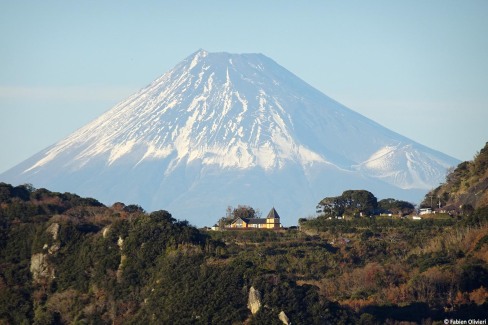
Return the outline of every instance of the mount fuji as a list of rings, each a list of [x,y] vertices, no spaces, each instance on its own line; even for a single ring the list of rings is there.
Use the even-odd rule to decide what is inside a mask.
[[[316,205],[324,196],[336,196],[348,189],[367,189],[380,198],[393,197],[416,202],[429,190],[444,180],[446,169],[459,163],[456,159],[428,148],[390,130],[334,101],[267,57],[261,54],[210,53],[200,50],[185,59],[152,83],[69,136],[0,175],[0,180],[16,184],[27,183],[57,191],[67,191],[96,198],[108,205],[118,201],[138,204],[147,210],[166,209],[179,219],[186,219],[197,225],[211,225],[224,215],[228,205],[247,204],[264,211],[276,206],[285,225],[295,224],[298,218],[314,214]]]

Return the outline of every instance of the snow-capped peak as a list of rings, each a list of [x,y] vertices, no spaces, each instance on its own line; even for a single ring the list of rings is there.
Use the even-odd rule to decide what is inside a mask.
[[[446,167],[457,164],[457,160],[425,147],[387,129],[334,101],[264,55],[258,54],[211,53],[199,49],[149,85],[71,135],[3,174],[3,180],[44,186],[54,190],[69,191],[98,198],[106,202],[122,201],[138,203],[147,209],[166,208],[180,217],[194,220],[204,212],[204,217],[215,218],[227,205],[244,203],[267,209],[271,206],[284,205],[291,217],[305,216],[323,196],[336,195],[347,189],[366,188],[381,196],[395,197],[395,190],[404,199],[429,189],[444,179]]]
[[[67,147],[80,147],[79,152],[72,163],[81,164],[90,157],[107,156],[106,164],[110,165],[127,155],[136,153],[139,157],[131,157],[137,164],[146,159],[159,159],[174,155],[174,161],[169,165],[173,168],[181,161],[189,162],[198,159],[205,165],[214,164],[221,167],[242,168],[260,167],[264,169],[281,168],[289,161],[307,164],[326,161],[325,157],[309,148],[296,139],[292,116],[284,107],[283,97],[288,98],[293,94],[283,92],[278,85],[286,83],[281,76],[266,70],[264,61],[271,61],[261,55],[234,55],[226,53],[210,54],[204,50],[200,50],[134,96],[123,102],[51,149],[47,156],[27,170],[41,166],[54,158]],[[272,89],[267,88],[272,78]],[[271,70],[278,70],[273,66]]]

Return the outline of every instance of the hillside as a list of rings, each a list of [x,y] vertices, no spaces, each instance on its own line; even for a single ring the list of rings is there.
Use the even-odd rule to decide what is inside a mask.
[[[94,199],[71,194],[0,183],[0,324],[282,324],[396,324],[410,322],[431,324],[446,318],[460,319],[488,317],[488,209],[478,209],[469,217],[461,219],[411,221],[407,220],[358,218],[351,220],[329,220],[322,218],[302,221],[302,230],[260,231],[205,231],[196,229],[187,222],[175,220],[168,211],[146,212],[136,205],[126,205],[119,202],[108,208]]]
[[[289,319],[293,324],[354,323],[357,317],[354,313],[321,297],[316,287],[308,285],[299,285],[289,273],[271,269],[247,255],[241,255],[234,245],[227,245],[222,240],[214,239],[183,221],[175,220],[167,211],[145,212],[138,206],[119,203],[107,208],[96,200],[67,193],[57,193],[25,186],[14,187],[0,182],[0,324],[237,324],[245,322],[249,324],[282,324],[281,319]]]
[[[476,155],[472,161],[467,161],[460,163],[457,167],[452,169],[447,176],[445,182],[438,187],[428,193],[422,203],[422,206],[437,208],[443,210],[451,210],[459,214],[470,214],[476,209],[488,206],[488,141],[485,146]]]

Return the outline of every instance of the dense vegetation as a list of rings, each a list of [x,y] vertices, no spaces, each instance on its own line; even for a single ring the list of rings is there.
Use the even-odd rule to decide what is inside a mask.
[[[426,195],[424,200],[421,205],[425,207],[440,208],[450,210],[456,214],[470,214],[476,209],[488,205],[488,141],[485,146],[477,153],[472,161],[466,161],[460,164],[449,172],[446,178],[446,182],[434,189]]]
[[[327,217],[335,218],[366,216],[371,216],[383,214],[393,214],[401,216],[409,214],[414,211],[414,205],[408,202],[389,198],[378,201],[374,194],[365,190],[347,190],[342,193],[342,195],[335,197],[326,197],[320,201],[316,208],[318,214]]]
[[[279,324],[278,314],[283,310],[293,323],[323,323],[326,319],[352,323],[356,319],[353,313],[321,297],[316,286],[298,285],[291,275],[270,269],[252,256],[239,253],[234,244],[226,245],[221,238],[214,238],[182,221],[175,220],[166,210],[146,213],[138,206],[119,203],[107,208],[93,199],[86,199],[70,193],[54,193],[44,189],[36,190],[28,186],[13,187],[0,182],[0,324],[71,324],[75,323],[174,324],[224,324],[248,322],[252,324]],[[247,306],[249,289],[253,286],[261,293],[263,307],[253,316]]]
[[[322,238],[329,240],[337,250],[334,261],[323,267],[329,271],[312,282],[318,287],[323,296],[330,300],[337,301],[343,306],[349,306],[355,311],[369,313],[382,322],[389,318],[399,320],[419,322],[426,319],[461,318],[466,319],[467,315],[486,317],[486,312],[488,293],[488,244],[488,209],[479,211],[470,218],[464,220],[444,219],[411,220],[386,218],[345,220],[339,220],[320,218],[303,222],[303,226],[311,234],[313,230]]]
[[[278,315],[283,310],[293,324],[358,323],[435,320],[451,317],[483,317],[488,305],[488,246],[487,209],[481,209],[468,218],[460,219],[415,221],[391,218],[358,218],[350,220],[319,218],[302,221],[302,230],[201,232],[184,221],[177,221],[166,211],[146,213],[138,206],[119,203],[107,208],[95,200],[67,193],[53,193],[43,189],[36,190],[26,186],[13,187],[7,184],[0,185],[0,324],[57,324],[90,323],[218,324],[247,322],[251,324],[281,324]],[[254,315],[248,310],[248,292],[252,286],[261,292],[262,308]]]
[[[444,319],[484,319],[488,317],[488,206],[479,201],[463,214],[418,220],[400,217],[413,209],[409,203],[392,199],[378,201],[371,193],[364,191],[346,191],[340,197],[326,198],[319,204],[323,213],[320,217],[300,220],[300,229],[239,231],[208,231],[195,229],[185,221],[176,220],[165,210],[148,213],[138,206],[119,203],[107,207],[95,200],[68,193],[56,193],[26,185],[14,187],[0,182],[0,324],[281,324],[287,319],[293,324],[350,324],[443,323]],[[476,186],[483,184],[486,173],[472,166],[486,166],[477,160],[459,168],[447,179],[460,184],[474,181],[472,172],[460,175],[463,168],[477,173]],[[249,206],[229,210],[229,215],[256,214]],[[341,214],[349,216],[346,220],[333,218]],[[252,290],[257,290],[257,297],[251,302]],[[455,185],[446,183],[440,189],[451,188]],[[486,155],[484,149],[477,157]]]

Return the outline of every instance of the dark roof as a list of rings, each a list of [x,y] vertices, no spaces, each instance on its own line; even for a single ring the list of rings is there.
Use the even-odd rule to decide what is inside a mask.
[[[274,207],[273,207],[268,214],[266,218],[238,218],[233,221],[233,223],[240,219],[247,223],[248,224],[265,224],[268,222],[265,220],[269,219],[273,219],[275,218],[279,219],[280,218],[277,212]]]
[[[266,219],[262,218],[237,218],[231,223],[234,223],[238,221],[239,219],[242,220],[248,224],[266,224]]]
[[[267,216],[267,219],[274,218],[280,218],[277,212],[274,207],[270,210],[270,211]]]
[[[262,218],[246,218],[247,220],[245,221],[249,224],[266,224],[266,219]]]

